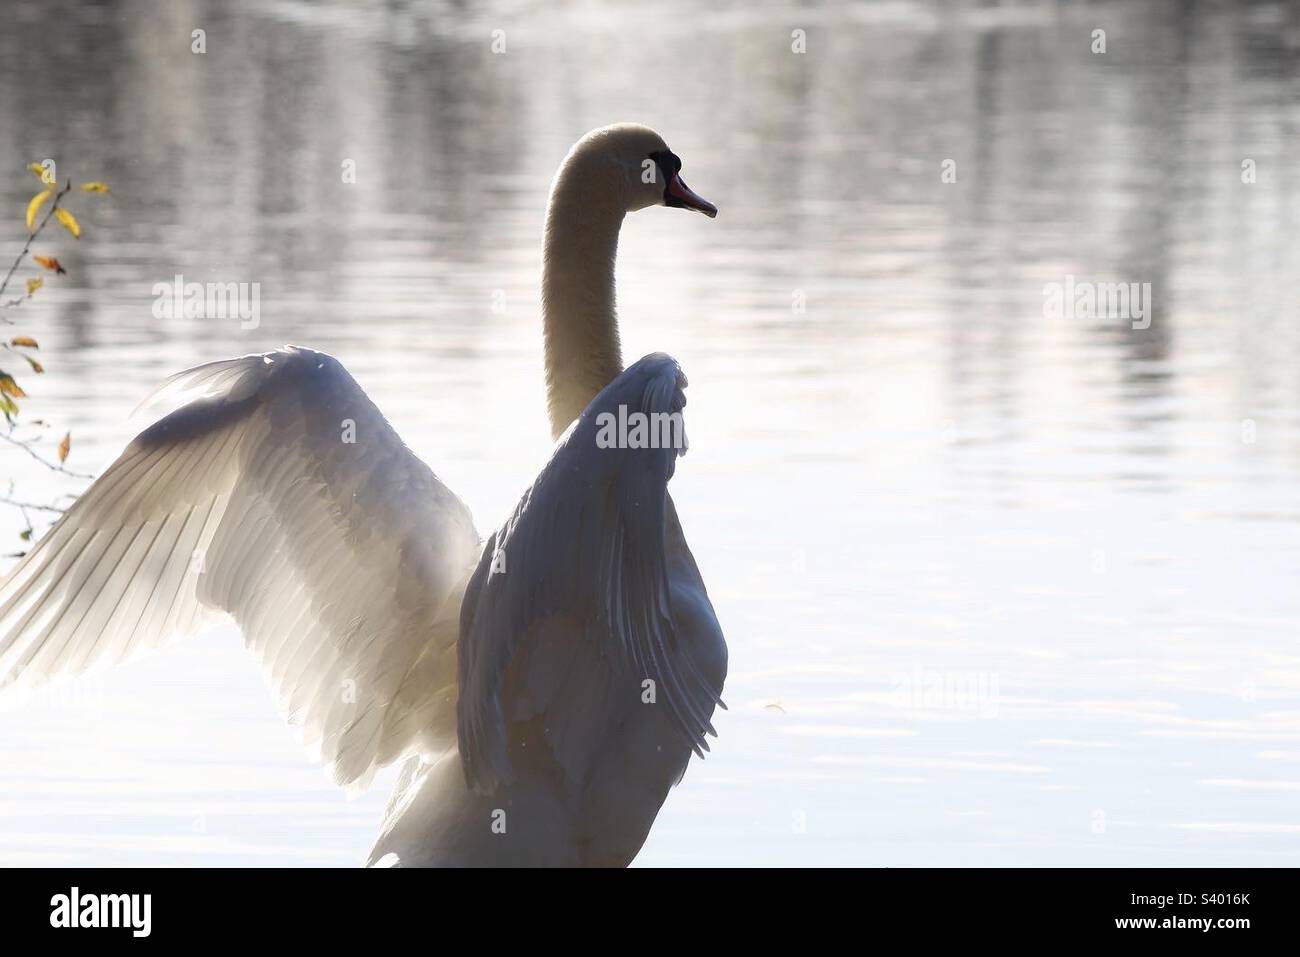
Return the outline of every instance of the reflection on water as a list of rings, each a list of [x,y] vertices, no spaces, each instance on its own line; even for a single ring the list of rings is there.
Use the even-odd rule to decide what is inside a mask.
[[[739,4],[713,15],[623,2],[553,10],[522,3],[59,3],[13,0],[0,39],[1,257],[17,252],[29,160],[54,157],[63,176],[110,181],[112,197],[78,199],[87,237],[54,244],[69,273],[20,310],[18,330],[39,336],[50,373],[29,386],[28,412],[74,432],[73,466],[97,468],[136,430],[128,410],[165,373],[209,359],[298,341],[336,354],[488,529],[500,520],[546,456],[537,279],[544,190],[567,146],[587,128],[624,118],[655,125],[683,158],[690,182],[723,209],[715,223],[658,209],[631,217],[622,242],[618,290],[628,358],[669,350],[690,374],[691,448],[673,492],[730,641],[733,662],[716,750],[669,799],[641,863],[1078,864],[1300,863],[1300,651],[1296,648],[1300,445],[1296,143],[1298,23],[1283,4],[1190,12],[1186,4]],[[384,786],[348,801],[305,759],[233,633],[225,632],[5,707],[0,738],[0,862],[333,864],[359,861],[378,822]],[[261,283],[262,323],[153,318],[151,289],[174,277]],[[1075,281],[1151,283],[1151,324],[1044,317],[1044,286]],[[63,490],[18,452],[0,450],[4,473],[29,500]],[[3,514],[3,536],[17,545],[18,516]],[[806,30],[807,53],[791,53],[791,30]],[[190,52],[194,28],[206,30],[206,54]],[[1107,30],[1107,52],[1090,52],[1096,28]]]

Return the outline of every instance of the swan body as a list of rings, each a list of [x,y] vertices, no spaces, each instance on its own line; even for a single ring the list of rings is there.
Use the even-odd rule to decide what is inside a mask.
[[[505,522],[482,541],[464,504],[405,445],[339,362],[301,347],[210,363],[171,377],[155,397],[180,406],[140,434],[0,584],[0,685],[33,684],[158,645],[223,614],[233,617],[267,674],[283,709],[341,785],[364,785],[380,767],[406,761],[368,863],[406,866],[627,865],[637,854],[669,790],[706,743],[726,672],[726,643],[666,487],[685,446],[602,441],[601,427],[629,411],[652,417],[681,417],[686,380],[673,358],[654,353],[623,371],[614,308],[613,270],[619,226],[627,212],[658,204],[717,213],[680,180],[680,162],[653,131],[630,123],[588,133],[569,153],[552,187],[544,245],[543,295],[548,408],[557,442],[551,458]]]

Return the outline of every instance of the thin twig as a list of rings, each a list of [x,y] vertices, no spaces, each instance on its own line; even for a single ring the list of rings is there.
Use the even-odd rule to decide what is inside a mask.
[[[30,509],[63,515],[66,510],[57,506],[23,502],[6,497],[0,497],[0,504],[15,506],[24,511],[24,519],[28,521],[28,525],[30,530],[30,523],[25,514],[25,510]]]
[[[19,253],[0,284],[0,298],[2,298],[5,290],[17,269],[28,254],[34,241],[43,230],[50,219],[58,208],[61,200],[72,188],[72,182],[69,178],[66,186],[55,195],[53,202],[45,215],[35,230],[29,233],[25,245]],[[11,308],[19,305],[31,295],[12,300],[3,304],[7,308]],[[4,316],[0,316],[6,323],[13,324],[13,320]]]
[[[52,470],[77,478],[93,480],[95,476],[91,474],[77,472],[66,468],[63,464],[49,461],[31,449],[27,442],[14,438],[10,435],[0,432],[0,438],[9,443],[22,449],[34,459]]]

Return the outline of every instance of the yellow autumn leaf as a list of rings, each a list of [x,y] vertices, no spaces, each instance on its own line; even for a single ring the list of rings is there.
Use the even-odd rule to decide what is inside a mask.
[[[56,217],[61,224],[71,233],[74,238],[79,238],[81,234],[81,228],[76,219],[67,209],[60,207],[55,212]]]
[[[44,279],[37,277],[35,278],[26,279],[26,284],[27,296],[31,296],[44,285]]]
[[[48,178],[46,167],[41,163],[33,162],[28,164],[27,169],[36,175],[45,185],[53,185],[49,177]]]
[[[10,345],[16,347],[39,348],[38,342],[34,338],[27,336],[19,336],[10,339]]]
[[[0,394],[11,396],[15,398],[25,398],[26,394],[9,373],[0,373]]]
[[[58,448],[58,456],[60,463],[65,462],[70,452],[70,433],[66,433],[60,442]]]
[[[32,230],[36,215],[41,207],[49,198],[52,191],[47,189],[34,196],[28,204],[26,215],[26,224],[29,232]]]
[[[92,181],[80,185],[80,189],[84,192],[93,193],[110,193],[110,188],[106,183],[99,181]]]
[[[39,374],[43,374],[45,370],[40,362],[29,356],[24,354],[23,356],[28,362],[34,373]]]

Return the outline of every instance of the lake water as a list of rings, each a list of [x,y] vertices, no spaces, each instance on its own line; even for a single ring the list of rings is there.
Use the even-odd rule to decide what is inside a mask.
[[[211,359],[300,342],[338,355],[407,441],[472,508],[481,532],[501,521],[549,453],[540,363],[539,244],[547,183],[571,142],[591,127],[629,118],[656,126],[684,161],[688,182],[722,209],[717,221],[656,208],[628,218],[617,276],[626,358],[667,350],[688,372],[690,448],[671,489],[729,641],[732,662],[714,750],[669,797],[638,864],[1300,865],[1300,352],[1298,19],[1283,3],[1191,10],[1186,4],[734,4],[719,13],[626,2],[571,5],[341,2],[10,2],[0,36],[0,259],[19,251],[31,160],[55,158],[61,178],[108,180],[112,195],[71,197],[86,235],[40,242],[69,269],[8,317],[40,341],[46,376],[22,375],[25,417],[50,421],[42,452],[72,431],[71,468],[95,472],[140,428],[130,409],[166,373]],[[369,849],[392,774],[358,797],[334,790],[283,724],[255,665],[231,628],[25,699],[0,699],[0,864],[353,864]],[[153,285],[185,280],[260,283],[261,323],[153,317]],[[1054,317],[1046,304],[1067,283],[1150,283],[1144,318]],[[21,501],[46,502],[85,483],[53,476],[15,449],[0,447],[0,471]],[[19,514],[0,508],[0,540],[21,549]]]

